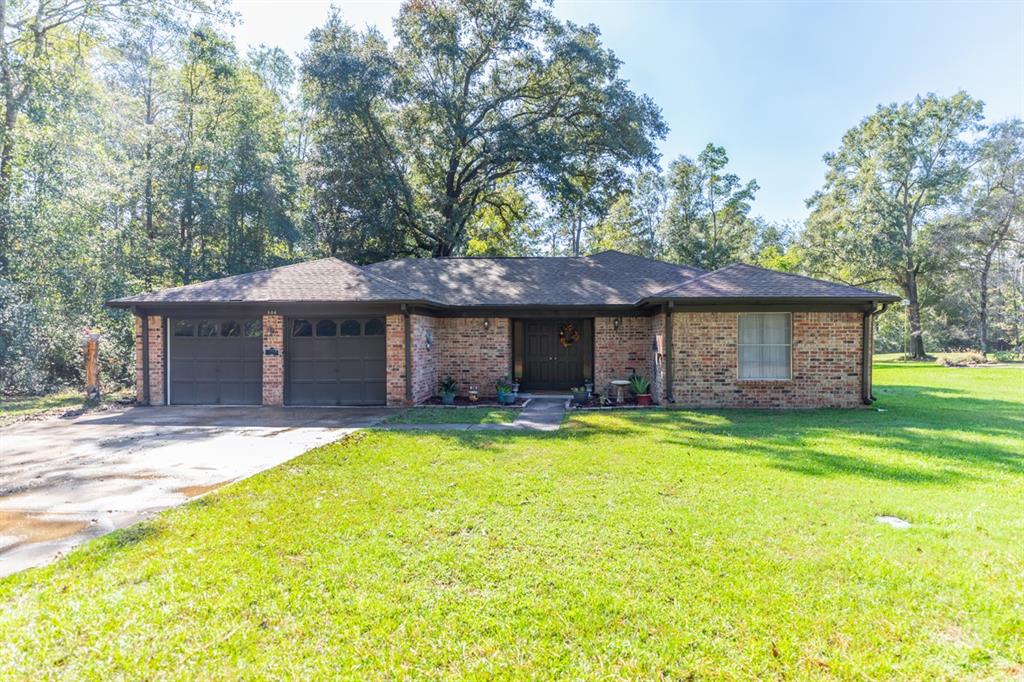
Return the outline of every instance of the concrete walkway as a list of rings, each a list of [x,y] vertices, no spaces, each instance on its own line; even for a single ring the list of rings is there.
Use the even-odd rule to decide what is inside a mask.
[[[381,428],[395,430],[491,431],[514,430],[556,431],[560,428],[566,407],[566,399],[560,398],[533,397],[521,411],[513,423],[489,424],[428,423],[386,424]]]
[[[396,412],[387,408],[140,407],[87,414],[76,419],[48,418],[0,428],[0,577],[31,566],[42,565],[87,540],[128,525],[225,484],[270,468],[317,446],[376,423]]]

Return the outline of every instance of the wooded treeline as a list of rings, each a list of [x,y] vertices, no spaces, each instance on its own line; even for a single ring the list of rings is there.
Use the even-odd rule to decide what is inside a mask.
[[[391,43],[374,31],[356,31],[337,13],[312,34],[300,61],[271,46],[241,54],[226,35],[232,18],[217,0],[0,0],[0,86],[4,111],[0,153],[0,391],[39,391],[79,381],[81,329],[102,329],[105,378],[128,381],[132,372],[130,315],[102,306],[110,298],[333,254],[360,263],[394,257],[587,253],[608,247],[713,269],[737,260],[892,291],[907,299],[906,315],[885,315],[878,341],[883,349],[903,349],[905,331],[915,352],[953,346],[1007,348],[1021,345],[1024,308],[1021,211],[1024,192],[1024,128],[1019,120],[984,126],[982,104],[963,93],[879,107],[836,143],[806,224],[776,224],[756,216],[757,181],[729,173],[727,150],[713,144],[662,166],[656,147],[668,129],[654,101],[631,90],[595,27],[557,21],[546,4],[524,0],[416,0],[402,7]]]

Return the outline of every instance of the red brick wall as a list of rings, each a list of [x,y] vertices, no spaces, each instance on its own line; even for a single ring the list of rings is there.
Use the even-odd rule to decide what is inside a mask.
[[[406,394],[405,317],[401,314],[386,316],[386,399],[388,405],[403,405],[407,404]]]
[[[411,315],[412,331],[413,362],[412,367],[412,399],[414,403],[419,403],[437,394],[439,379],[437,368],[438,346],[438,335],[436,329],[441,319],[419,315]]]
[[[738,313],[677,312],[673,314],[673,393],[677,405],[703,407],[802,408],[811,407],[851,407],[860,405],[860,390],[862,315],[856,312],[798,312],[792,314],[792,378],[788,381],[738,381],[737,338]]]
[[[615,379],[626,379],[633,370],[650,378],[652,337],[651,332],[651,317],[622,317],[620,327],[615,330],[613,317],[596,317],[594,321],[594,390],[601,394],[614,395],[609,382]]]
[[[263,349],[262,364],[262,404],[275,406],[284,404],[284,321],[283,315],[269,314],[262,317],[262,345]],[[268,349],[276,349],[277,355],[267,355]]]
[[[484,328],[484,318],[435,318],[434,345],[437,382],[450,375],[458,382],[458,394],[465,396],[470,386],[475,386],[483,397],[496,395],[495,383],[497,379],[510,373],[512,354],[511,325],[509,318],[487,318],[490,327]]]
[[[162,316],[148,316],[148,326],[150,405],[161,405],[165,403],[164,383],[166,375],[164,357],[164,340],[165,322]],[[141,316],[135,316],[135,354],[136,376],[136,401],[140,404],[145,404],[142,320]]]

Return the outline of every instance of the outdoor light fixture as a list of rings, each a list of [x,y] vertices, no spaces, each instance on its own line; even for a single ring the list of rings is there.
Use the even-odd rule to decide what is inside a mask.
[[[613,329],[618,330],[621,325],[622,321],[621,317],[617,317],[613,319]]]
[[[490,320],[486,317],[483,321],[483,326],[485,330],[489,329],[490,327]]]

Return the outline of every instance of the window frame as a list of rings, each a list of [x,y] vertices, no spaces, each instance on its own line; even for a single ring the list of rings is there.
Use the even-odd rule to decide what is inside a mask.
[[[785,311],[757,312],[752,312],[737,313],[736,330],[736,374],[737,382],[754,382],[758,383],[771,382],[791,382],[793,378],[793,347],[794,343],[793,322],[793,313]],[[742,348],[753,346],[778,346],[784,344],[742,344],[741,339],[741,321],[744,316],[756,316],[774,315],[787,315],[789,341],[787,345],[788,351],[787,373],[785,377],[773,377],[769,378],[757,377],[742,377]]]

